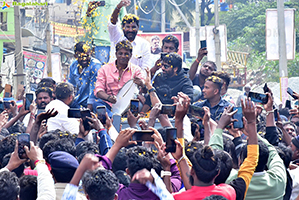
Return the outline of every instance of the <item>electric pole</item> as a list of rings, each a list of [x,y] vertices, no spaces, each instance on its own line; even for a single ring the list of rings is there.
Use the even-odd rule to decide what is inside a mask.
[[[214,3],[215,8],[214,9],[215,24],[215,28],[213,29],[215,41],[215,53],[216,63],[217,69],[221,70],[221,51],[219,31],[219,22],[218,5],[218,0],[215,0]]]
[[[46,11],[46,35],[47,51],[47,72],[49,77],[52,77],[52,68],[51,64],[52,66],[51,57],[51,35],[50,28],[49,11],[49,6],[47,6]]]

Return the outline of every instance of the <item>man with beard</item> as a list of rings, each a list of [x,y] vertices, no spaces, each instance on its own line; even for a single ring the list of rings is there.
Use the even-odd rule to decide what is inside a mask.
[[[49,118],[47,122],[48,130],[49,131],[55,130],[58,129],[62,131],[68,131],[72,134],[78,134],[79,132],[79,123],[77,119],[75,118],[68,118],[68,113],[69,105],[71,105],[74,99],[74,88],[72,84],[68,83],[62,83],[64,82],[57,84],[56,91],[56,99],[52,101],[47,105],[45,109],[46,111],[54,109],[58,111],[58,114],[54,117]]]
[[[47,104],[48,104],[53,100],[52,93],[52,89],[51,89],[47,87],[40,87],[42,88],[38,88],[35,92],[36,96],[36,101],[37,109],[45,109]]]
[[[161,63],[163,72],[159,73],[153,81],[153,85],[147,85],[147,89],[149,89],[149,95],[146,99],[145,105],[143,107],[142,111],[147,112],[150,108],[152,104],[150,99],[150,95],[154,95],[152,93],[156,92],[162,104],[173,104],[173,100],[171,98],[176,95],[180,92],[182,92],[189,96],[192,102],[193,92],[192,83],[184,69],[182,69],[182,58],[176,53],[168,53],[163,59]]]
[[[123,17],[122,22],[122,31],[116,24],[118,17],[120,11],[122,7],[130,5],[130,0],[122,0],[117,6],[111,16],[111,18],[108,24],[108,29],[110,37],[111,45],[111,53],[110,62],[114,62],[116,58],[115,57],[115,44],[121,41],[126,40],[131,41],[133,48],[132,57],[130,61],[131,63],[136,65],[140,67],[144,70],[145,68],[149,68],[151,63],[150,58],[150,46],[149,42],[142,38],[137,35],[139,27],[139,17],[133,14],[128,14]]]
[[[74,86],[75,90],[75,99],[70,107],[75,108],[86,107],[92,110],[92,105],[95,100],[94,91],[97,74],[98,70],[101,68],[101,64],[98,60],[91,57],[90,54],[90,47],[83,42],[80,42],[75,45],[75,55],[76,61],[73,62],[70,67],[70,73],[68,81],[70,83]]]
[[[202,66],[198,75],[197,73],[196,75],[200,61],[202,60],[204,56],[206,56],[208,52],[207,52],[206,48],[202,48],[198,50],[198,55],[196,59],[191,66],[189,72],[189,77],[192,81],[193,85],[196,86],[196,85],[200,87],[201,91],[203,90],[206,78],[207,78],[211,75],[213,71],[217,71],[217,67],[215,63],[211,61],[206,61]],[[203,94],[199,97],[199,100],[203,100],[204,99]]]

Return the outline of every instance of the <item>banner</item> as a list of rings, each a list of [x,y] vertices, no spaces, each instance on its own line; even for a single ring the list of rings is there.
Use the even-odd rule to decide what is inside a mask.
[[[46,73],[45,73],[47,58],[47,56],[34,53],[25,51],[23,51],[24,59],[24,73],[26,73],[27,84],[25,85],[29,85],[31,91],[35,91],[37,89],[37,85],[40,81],[41,79],[45,77]]]
[[[161,57],[160,53],[161,53],[162,44],[162,40],[167,36],[171,34],[178,38],[179,42],[178,53],[180,56],[184,56],[182,55],[183,49],[183,32],[167,32],[165,33],[138,33],[138,37],[139,36],[145,39],[150,43],[151,49],[151,60],[152,62],[151,67],[153,67],[156,61]]]
[[[53,26],[53,34],[55,35],[64,36],[73,37],[82,36],[86,33],[84,33],[84,28],[80,26],[76,27],[77,26],[67,25],[69,24],[58,23],[51,21],[51,25]]]
[[[279,60],[279,51],[278,30],[278,26],[277,9],[267,9],[266,12],[266,50],[267,60]],[[286,47],[286,54],[288,60],[293,60],[295,56],[295,41],[294,18],[294,13],[295,9],[285,9],[284,11],[285,21],[285,25]]]

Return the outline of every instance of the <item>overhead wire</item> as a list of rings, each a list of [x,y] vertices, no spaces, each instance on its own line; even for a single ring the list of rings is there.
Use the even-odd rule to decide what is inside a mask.
[[[188,0],[186,0],[182,3],[181,4],[177,4],[175,1],[173,4],[172,0],[168,0],[172,5],[180,7],[181,6],[185,4]]]
[[[146,11],[142,8],[141,3],[143,0],[142,1],[138,1],[138,5],[141,11],[145,13],[145,14],[149,14],[154,11],[154,7],[151,11],[148,12]],[[158,1],[157,0],[157,2],[158,2]],[[156,4],[157,6],[157,3]]]

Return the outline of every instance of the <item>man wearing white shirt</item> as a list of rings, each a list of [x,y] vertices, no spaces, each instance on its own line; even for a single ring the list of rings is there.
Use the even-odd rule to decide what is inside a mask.
[[[79,132],[79,123],[77,119],[73,118],[68,118],[67,114],[68,114],[69,105],[71,104],[74,98],[74,90],[73,85],[72,85],[68,83],[61,83],[57,85],[55,95],[56,93],[56,99],[52,101],[46,106],[45,111],[50,110],[53,108],[58,111],[58,113],[55,117],[48,119],[47,123],[48,129],[48,131],[59,129],[62,131],[68,131],[72,134],[78,134]]]
[[[111,18],[108,24],[108,28],[111,44],[110,62],[115,61],[115,45],[119,42],[125,40],[129,40],[133,47],[132,57],[130,62],[141,67],[143,70],[150,67],[150,45],[148,41],[138,36],[137,35],[139,27],[139,17],[133,14],[128,14],[123,17],[122,22],[122,30],[116,25],[119,13],[122,7],[126,6],[130,4],[130,0],[122,0],[117,6],[111,16]]]

